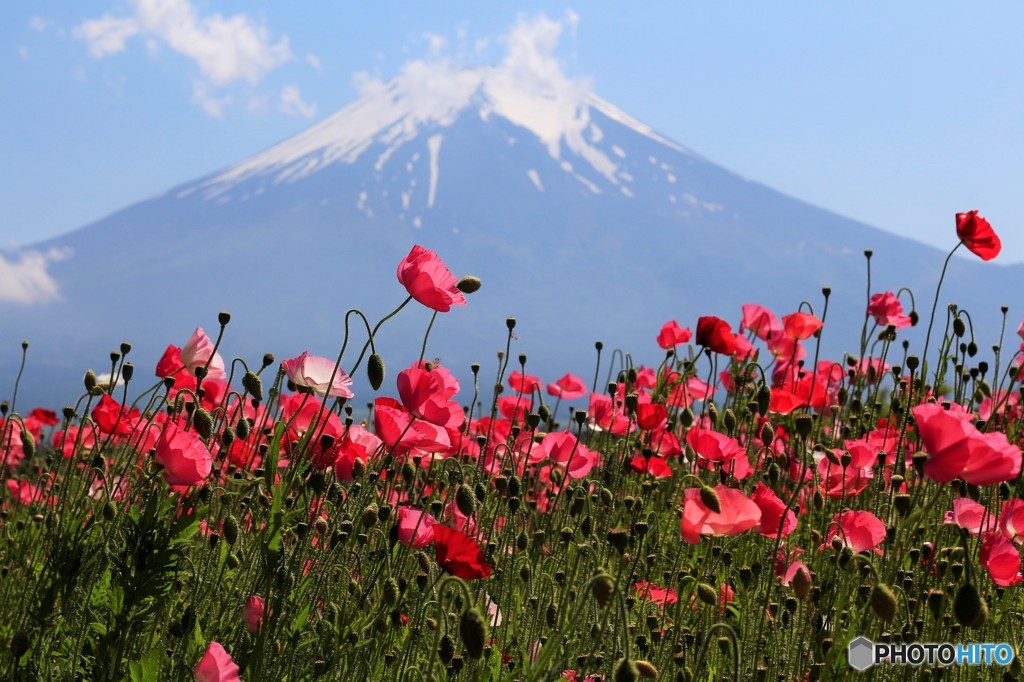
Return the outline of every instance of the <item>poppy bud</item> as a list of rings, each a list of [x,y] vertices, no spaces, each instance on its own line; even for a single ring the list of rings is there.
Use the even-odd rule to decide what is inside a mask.
[[[438,655],[443,664],[447,664],[451,662],[455,652],[455,643],[451,636],[447,634],[442,636],[438,649]]]
[[[262,383],[258,375],[251,371],[247,371],[243,376],[242,380],[242,384],[246,391],[256,400],[262,402],[263,398]]]
[[[813,419],[810,415],[802,414],[795,417],[795,429],[801,437],[806,438],[809,436],[813,428]]]
[[[373,390],[379,390],[385,379],[385,366],[382,358],[378,353],[373,353],[369,358],[367,366],[367,371],[368,379]]]
[[[906,517],[912,509],[911,501],[911,495],[904,493],[897,493],[894,498],[894,506],[901,517]]]
[[[700,600],[707,605],[712,606],[716,605],[718,599],[718,595],[714,587],[706,583],[699,583],[697,589],[697,595]]]
[[[398,601],[400,594],[398,583],[394,578],[390,578],[384,581],[382,589],[383,602],[389,606],[394,606]]]
[[[456,286],[463,294],[472,294],[479,290],[482,284],[480,279],[474,276],[465,276],[457,282]]]
[[[807,568],[803,566],[799,566],[795,572],[790,584],[796,597],[803,601],[809,595],[812,584],[811,577]]]
[[[627,549],[629,539],[627,530],[622,528],[616,528],[608,531],[607,536],[607,541],[617,550],[621,553]]]
[[[988,606],[982,598],[975,584],[969,582],[962,585],[958,591],[954,600],[953,609],[956,620],[965,627],[980,628],[985,624],[988,618]]]
[[[647,679],[658,679],[658,672],[656,666],[645,660],[635,661],[640,677]]]
[[[613,673],[613,682],[635,682],[639,676],[639,671],[635,662],[626,658],[622,658],[616,662]]]
[[[193,413],[193,425],[197,433],[205,440],[209,439],[213,432],[214,422],[211,414],[204,408],[200,407]]]
[[[378,515],[379,507],[374,503],[370,503],[364,510],[361,517],[361,521],[363,526],[368,528],[374,526],[378,521]]]
[[[892,622],[896,614],[897,602],[895,595],[889,587],[883,583],[879,583],[874,586],[869,599],[869,604],[877,616],[886,622]]]
[[[231,316],[230,312],[224,311],[220,311],[218,314],[218,321],[221,327],[226,326],[230,322]]]
[[[487,633],[484,618],[478,609],[474,607],[463,612],[459,625],[459,632],[469,658],[477,660],[482,659],[487,637]]]
[[[762,442],[766,447],[770,447],[774,439],[774,430],[770,422],[766,422],[762,425],[759,436]]]
[[[510,332],[515,329],[516,323],[516,319],[513,317],[508,317],[506,320],[506,326]]]
[[[35,440],[32,434],[27,429],[22,429],[20,432],[20,439],[26,458],[30,458],[34,456],[36,445]]]
[[[771,389],[765,384],[761,384],[757,393],[757,409],[760,416],[764,416],[768,411],[770,405],[771,395]]]
[[[720,499],[716,491],[712,488],[706,485],[702,485],[699,492],[699,496],[702,503],[710,510],[715,513],[721,513],[721,504]]]
[[[476,511],[476,500],[470,492],[464,485],[460,485],[457,490],[455,496],[456,506],[461,513],[468,517],[473,515]]]
[[[707,415],[712,425],[716,426],[718,422],[718,412],[713,402],[708,405],[708,413]]]
[[[237,521],[234,516],[229,514],[223,521],[221,530],[224,538],[230,547],[236,543],[238,535],[238,528]]]
[[[90,369],[85,373],[84,380],[84,386],[87,392],[92,392],[96,388],[97,384],[97,377],[94,371]]]
[[[965,335],[966,331],[966,326],[962,318],[958,316],[953,319],[953,331],[957,338],[961,338]]]

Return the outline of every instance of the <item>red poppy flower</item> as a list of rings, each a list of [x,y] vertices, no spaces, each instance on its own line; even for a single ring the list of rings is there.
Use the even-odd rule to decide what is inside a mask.
[[[435,252],[415,244],[407,257],[399,263],[397,271],[398,280],[413,298],[422,304],[438,312],[448,312],[452,306],[459,306],[467,304],[464,295],[457,287],[458,281]]]
[[[585,384],[582,379],[568,373],[554,383],[547,384],[547,393],[551,396],[567,400],[572,400],[581,397],[587,393],[587,389]]]
[[[636,419],[639,428],[648,431],[657,429],[665,425],[667,420],[667,410],[666,406],[660,403],[642,403],[637,406]]]
[[[667,605],[676,603],[678,599],[676,591],[670,588],[664,588],[644,580],[637,582],[634,586],[634,590],[639,598],[648,600],[661,605],[663,609]]]
[[[1012,541],[997,533],[990,533],[984,538],[979,554],[979,562],[985,567],[993,581],[998,585],[1003,587],[1010,586],[1020,583],[1024,578],[1021,574],[1021,559],[1019,551]]]
[[[971,484],[981,485],[1011,480],[1017,477],[1021,470],[1022,454],[1020,448],[1009,443],[1005,435],[998,431],[982,433],[968,421],[968,416],[961,410],[947,410],[937,403],[926,403],[912,408],[917,428],[929,456],[924,465],[924,474],[936,482],[949,482],[958,477]]]
[[[785,334],[790,338],[797,340],[804,340],[810,338],[816,332],[822,328],[823,324],[821,320],[812,314],[801,312],[797,312],[784,316],[782,319]]]
[[[768,487],[759,482],[751,495],[751,499],[761,511],[761,520],[755,530],[763,536],[774,538],[780,536],[785,537],[792,533],[796,528],[798,522],[795,512],[791,509],[787,511],[785,503]],[[782,524],[782,517],[784,510],[786,514],[786,521]],[[780,534],[780,524],[782,529]]]
[[[127,435],[131,433],[131,427],[128,409],[104,393],[101,397],[99,404],[92,410],[91,417],[103,434]]]
[[[466,534],[442,525],[438,524],[433,527],[435,543],[435,554],[438,565],[454,576],[464,579],[487,578],[492,571],[478,543]]]
[[[154,460],[164,467],[163,474],[166,481],[171,485],[195,486],[203,483],[209,476],[212,470],[212,456],[210,451],[194,431],[185,431],[172,421],[167,421],[155,446]]]
[[[629,465],[632,470],[642,474],[649,474],[656,478],[670,478],[673,474],[672,470],[665,459],[658,457],[654,457],[646,458],[638,454],[630,461]]]
[[[956,213],[956,229],[957,235],[967,248],[987,262],[994,258],[1001,252],[1001,241],[987,220],[979,215],[977,209],[964,213]]]
[[[684,493],[684,503],[682,519],[682,539],[688,543],[698,544],[701,535],[723,536],[740,534],[760,524],[762,513],[758,506],[740,491],[720,484],[714,489],[719,498],[721,513],[715,513],[705,506],[700,497],[700,490],[696,488],[687,489]]]
[[[707,347],[714,352],[726,355],[732,355],[738,348],[737,342],[729,324],[720,318],[712,316],[705,316],[698,319],[696,335],[696,344]]]
[[[657,337],[657,342],[660,347],[666,350],[669,350],[675,347],[689,342],[692,337],[692,331],[688,328],[681,328],[675,320],[671,320],[663,325]]]

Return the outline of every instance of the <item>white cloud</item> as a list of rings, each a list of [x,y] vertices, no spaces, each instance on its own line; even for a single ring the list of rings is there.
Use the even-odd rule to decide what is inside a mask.
[[[445,37],[429,32],[425,32],[422,37],[427,41],[430,55],[433,57],[440,57],[445,51],[448,45],[448,41]]]
[[[281,91],[279,104],[282,111],[289,115],[298,115],[308,119],[313,118],[316,114],[317,108],[315,103],[306,102],[302,99],[300,90],[297,85],[287,85]]]
[[[210,91],[207,85],[201,82],[196,82],[193,87],[193,101],[201,106],[208,115],[214,118],[224,118],[224,108],[230,105],[232,100],[230,96],[216,97]]]
[[[32,16],[29,21],[29,27],[38,32],[42,32],[56,23],[51,19],[38,16]]]
[[[193,60],[205,77],[214,84],[223,85],[241,80],[256,83],[269,71],[292,58],[288,37],[284,36],[272,44],[268,30],[242,13],[226,17],[217,12],[201,18],[189,0],[130,0],[135,15],[120,18],[109,15],[84,22],[75,28],[75,35],[89,43],[90,50],[97,58],[122,51],[126,40],[135,35],[153,36],[175,51]]]
[[[317,71],[321,71],[321,63],[319,59],[315,54],[311,53],[307,53],[305,57],[306,62],[313,68]]]
[[[23,45],[18,47],[18,53],[21,58],[27,62],[30,58],[30,50],[25,46]]]
[[[62,250],[54,248],[47,252],[35,251],[26,251],[11,257],[11,260],[0,254],[0,301],[28,304],[61,298],[58,285],[47,271],[47,267],[50,263],[63,260],[71,255],[70,250]]]
[[[152,57],[164,46],[190,59],[198,69],[202,79],[202,86],[193,91],[193,99],[213,116],[221,116],[230,98],[213,96],[210,89],[240,82],[259,83],[266,74],[294,57],[290,49],[287,34],[274,41],[266,27],[242,12],[228,17],[216,12],[202,16],[190,0],[128,0],[133,12],[127,16],[116,17],[109,14],[83,22],[74,28],[74,36],[85,41],[92,56],[99,59],[124,51],[128,40],[136,36],[146,38],[147,50]]]
[[[100,18],[84,22],[75,28],[73,32],[76,38],[84,40],[88,43],[90,54],[97,59],[124,51],[127,39],[137,34],[139,30],[137,23],[132,19],[124,19],[105,15]]]

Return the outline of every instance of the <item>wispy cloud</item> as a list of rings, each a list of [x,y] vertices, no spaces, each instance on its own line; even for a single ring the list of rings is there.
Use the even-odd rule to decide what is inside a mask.
[[[281,91],[279,103],[281,111],[289,115],[297,115],[308,119],[312,118],[316,115],[317,109],[316,104],[303,101],[299,86],[293,84],[285,86]]]
[[[136,37],[145,38],[148,53],[152,56],[164,46],[190,59],[198,69],[200,81],[193,91],[193,100],[212,116],[221,117],[232,98],[215,94],[213,90],[240,82],[259,83],[266,74],[293,58],[287,34],[274,40],[267,28],[244,13],[225,16],[219,13],[201,14],[190,0],[128,0],[133,12],[125,17],[108,14],[83,22],[74,28],[74,36],[86,42],[93,57],[100,59],[125,51],[130,40]]]
[[[70,250],[54,249],[44,252],[34,250],[22,252],[10,259],[0,254],[0,301],[29,304],[60,298],[60,291],[57,283],[47,271],[48,264],[66,259],[71,255]]]

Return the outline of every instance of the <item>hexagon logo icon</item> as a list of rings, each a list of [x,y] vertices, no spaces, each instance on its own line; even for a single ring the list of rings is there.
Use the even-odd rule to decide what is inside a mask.
[[[848,646],[848,662],[851,667],[859,671],[864,671],[871,667],[874,663],[874,646],[873,642],[864,636],[860,636],[850,642]]]

